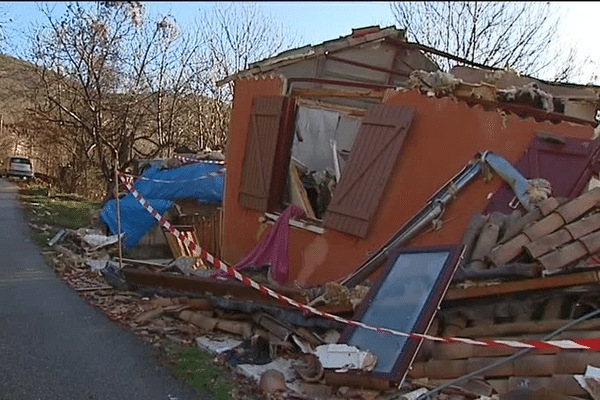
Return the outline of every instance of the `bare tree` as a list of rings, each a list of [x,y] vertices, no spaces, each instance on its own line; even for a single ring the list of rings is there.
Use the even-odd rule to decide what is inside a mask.
[[[210,10],[203,13],[200,21],[208,52],[207,57],[211,63],[211,79],[216,81],[247,68],[250,63],[272,56],[285,49],[294,45],[297,40],[295,35],[291,34],[285,26],[263,11],[256,3],[233,2],[231,3],[218,3]],[[228,86],[229,91],[231,94],[231,86]]]
[[[46,9],[47,24],[39,28],[33,38],[33,57],[40,67],[45,102],[39,102],[35,110],[38,117],[61,126],[73,126],[73,133],[80,136],[75,143],[81,144],[76,159],[81,162],[85,159],[93,161],[102,174],[110,193],[115,165],[120,171],[138,156],[154,157],[177,144],[176,131],[173,122],[178,112],[179,100],[190,94],[189,83],[197,68],[192,64],[198,60],[199,43],[195,35],[183,35],[171,17],[163,16],[151,21],[146,18],[143,5],[138,2],[102,2],[91,4],[70,3],[64,15],[57,19]]]
[[[521,73],[538,76],[545,75],[556,81],[567,79],[577,73],[577,56],[575,50],[565,51],[561,44],[558,28],[560,20],[551,3],[541,2],[477,2],[453,1],[435,2],[390,2],[390,8],[400,27],[406,29],[408,40],[435,48],[470,61],[493,67],[513,69]],[[443,69],[449,70],[457,62],[447,58],[432,56]]]
[[[29,115],[22,121],[23,132],[32,132],[37,143],[61,151],[60,164],[57,168],[69,188],[76,187],[84,167],[94,169],[90,175],[101,177],[108,192],[112,190],[114,168],[121,170],[137,159],[171,155],[177,146],[187,145],[198,150],[204,148],[223,149],[226,142],[231,104],[231,88],[220,89],[216,87],[216,81],[247,66],[251,62],[274,54],[290,41],[281,26],[265,15],[253,4],[219,4],[200,21],[200,33],[182,29],[171,16],[147,16],[142,2],[119,2],[69,3],[64,14],[57,17],[47,6],[43,8],[47,22],[36,28],[30,36],[32,45],[30,59],[35,60],[40,81]]]

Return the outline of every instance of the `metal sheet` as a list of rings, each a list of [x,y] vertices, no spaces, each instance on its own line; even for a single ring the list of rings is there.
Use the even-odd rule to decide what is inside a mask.
[[[379,282],[371,291],[356,314],[356,319],[367,324],[407,332],[424,333],[430,323],[446,289],[459,257],[463,246],[446,246],[415,249],[405,249],[397,251],[390,257],[386,270]],[[359,347],[360,349],[369,350],[379,358],[372,373],[375,377],[398,381],[403,380],[420,344],[420,340],[376,332],[354,327],[347,328],[342,335],[340,342]]]

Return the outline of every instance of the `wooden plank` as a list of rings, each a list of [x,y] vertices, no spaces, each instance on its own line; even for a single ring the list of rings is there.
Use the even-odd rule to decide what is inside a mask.
[[[385,90],[377,90],[355,91],[336,89],[306,89],[296,88],[292,90],[291,95],[301,97],[320,97],[343,98],[368,98],[379,99],[383,98]]]
[[[296,166],[291,163],[289,168],[290,178],[290,191],[291,199],[292,203],[302,208],[305,212],[307,217],[312,219],[316,219],[316,217],[303,185],[297,166]]]
[[[507,295],[511,295],[515,293],[542,290],[548,290],[552,289],[594,284],[600,282],[598,271],[587,271],[576,273],[517,281],[502,283],[495,285],[465,288],[450,288],[444,297],[444,301],[461,300]]]
[[[474,357],[488,357],[509,356],[522,349],[505,346],[484,346],[472,345],[464,343],[442,343],[436,342],[433,347],[432,354],[432,358],[438,360],[468,359]],[[554,337],[553,340],[580,339],[600,338],[600,331],[590,330],[583,331],[568,331]],[[541,334],[532,334],[512,336],[504,336],[494,337],[497,339],[512,341],[534,340],[540,340],[548,334],[539,333]],[[532,354],[542,355],[543,354],[554,354],[563,353],[564,350],[556,348],[538,349],[532,351]]]
[[[289,225],[298,228],[307,230],[316,233],[320,234],[324,234],[325,230],[322,227],[310,224],[302,221],[299,221],[292,219],[289,220]],[[274,223],[279,218],[278,214],[269,213],[265,213],[265,217],[269,219],[268,223]]]
[[[390,382],[384,379],[374,377],[370,375],[352,372],[342,373],[338,373],[327,369],[324,373],[324,377],[326,384],[333,386],[338,386],[357,387],[365,389],[380,390],[388,390],[390,387]]]
[[[463,360],[443,361],[433,360],[424,364],[424,376],[433,379],[450,379],[467,374],[470,370],[467,363],[468,360]]]
[[[486,338],[502,336],[514,336],[524,334],[533,334],[551,332],[562,327],[572,321],[570,320],[548,320],[544,321],[537,321],[519,322],[500,324],[490,326],[476,327],[472,327],[466,328],[461,331],[461,336],[468,337]],[[569,330],[579,330],[600,329],[600,319],[593,319],[576,324]]]
[[[562,353],[546,355],[528,354],[480,374],[485,378],[494,378],[528,376],[536,376],[540,377],[556,375],[577,374],[583,374],[588,365],[598,365],[600,361],[600,352],[587,352],[563,351]],[[505,360],[505,357],[473,357],[466,360],[434,360],[424,363],[413,363],[413,372],[410,376],[414,379],[422,377],[433,379],[453,379],[488,366],[498,361]]]

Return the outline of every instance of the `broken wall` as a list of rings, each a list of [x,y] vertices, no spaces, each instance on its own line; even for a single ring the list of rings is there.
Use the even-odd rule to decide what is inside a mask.
[[[395,91],[384,102],[390,105],[408,105],[416,107],[416,113],[379,205],[368,236],[363,239],[329,229],[320,234],[291,226],[289,247],[290,281],[302,284],[320,284],[339,279],[354,271],[369,255],[383,244],[424,205],[431,195],[457,173],[480,151],[490,150],[513,162],[518,159],[536,132],[541,131],[582,138],[592,138],[592,127],[565,123],[536,122],[532,118],[524,119],[495,111],[486,111],[480,106],[469,107],[465,103],[447,98],[429,98],[415,91]],[[234,265],[256,246],[268,226],[261,226],[260,218],[262,213],[245,208],[238,203],[238,191],[253,96],[278,96],[282,89],[281,80],[237,80],[228,147],[228,172],[225,193],[223,260]],[[420,235],[410,244],[451,244],[459,242],[472,213],[484,211],[488,194],[495,192],[503,182],[495,176],[490,183],[484,183],[480,177],[466,188],[444,212],[442,229]]]

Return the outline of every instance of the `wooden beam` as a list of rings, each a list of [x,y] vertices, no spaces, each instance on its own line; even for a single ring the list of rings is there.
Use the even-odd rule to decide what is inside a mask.
[[[366,98],[379,99],[383,98],[384,90],[351,91],[338,89],[304,89],[296,88],[291,91],[291,96],[306,97],[320,97],[343,98]]]
[[[460,288],[453,288],[449,289],[443,301],[460,300],[507,295],[511,295],[515,293],[541,290],[545,290],[594,284],[600,282],[599,271],[586,271],[584,272],[568,274],[510,282],[502,283],[496,285],[476,287],[472,287],[464,289]]]
[[[573,321],[571,320],[543,320],[539,321],[534,321],[507,323],[488,326],[477,326],[465,328],[460,332],[461,336],[468,337],[486,338],[502,336],[513,336],[525,334],[531,334],[548,333],[558,329]],[[600,329],[600,319],[595,319],[581,322],[568,330],[596,330]]]

